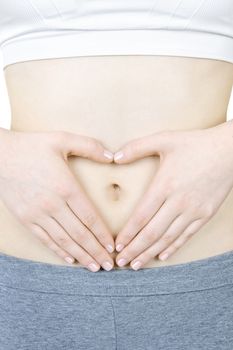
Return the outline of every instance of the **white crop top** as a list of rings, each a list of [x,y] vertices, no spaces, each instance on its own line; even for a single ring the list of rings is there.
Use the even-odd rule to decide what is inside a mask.
[[[78,56],[117,55],[161,55],[197,57],[223,60],[233,63],[233,0],[0,0],[0,47],[3,57],[3,67],[13,63],[31,60]]]

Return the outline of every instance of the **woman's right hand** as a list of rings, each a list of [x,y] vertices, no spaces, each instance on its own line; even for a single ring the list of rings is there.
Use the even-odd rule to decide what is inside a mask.
[[[0,128],[0,198],[17,219],[34,234],[38,237],[41,242],[47,246],[59,256],[69,262],[66,258],[76,259],[84,266],[93,271],[99,270],[100,266],[109,271],[114,264],[112,257],[107,251],[108,245],[112,246],[114,252],[114,240],[108,228],[97,212],[95,208],[74,176],[67,163],[68,156],[73,155],[87,158],[102,163],[112,163],[111,152],[107,151],[109,157],[105,156],[106,152],[103,146],[97,139],[63,131],[41,132],[28,132],[14,131]]]

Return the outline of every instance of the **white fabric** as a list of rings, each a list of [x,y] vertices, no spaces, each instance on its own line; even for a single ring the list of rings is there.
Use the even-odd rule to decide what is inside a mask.
[[[51,58],[82,56],[115,55],[164,55],[209,58],[223,60],[233,63],[233,0],[82,0],[0,0],[0,46],[3,56],[3,68],[10,64],[24,61]]]

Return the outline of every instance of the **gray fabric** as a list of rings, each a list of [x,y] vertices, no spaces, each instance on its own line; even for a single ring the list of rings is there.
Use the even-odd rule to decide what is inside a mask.
[[[83,268],[37,262],[0,253],[0,350],[103,350],[184,350],[233,350],[233,251],[211,257],[186,263],[155,268],[144,268],[137,271],[127,269],[106,271],[102,269],[95,273]]]

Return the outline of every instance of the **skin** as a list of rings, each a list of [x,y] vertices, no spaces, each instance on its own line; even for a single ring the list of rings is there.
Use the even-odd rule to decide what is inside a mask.
[[[131,141],[114,154],[114,161],[120,164],[132,162],[143,157],[159,155],[161,159],[161,165],[150,185],[126,224],[119,233],[115,242],[117,251],[122,252],[117,257],[118,266],[124,266],[128,261],[135,270],[141,267],[153,257],[158,255],[161,260],[165,260],[179,249],[204,225],[213,217],[233,187],[233,120],[215,127],[203,130],[185,131],[174,131],[154,134]]]
[[[3,156],[0,166],[1,181],[0,186],[0,251],[20,257],[57,264],[68,264],[64,259],[67,255],[76,259],[74,266],[88,266],[91,261],[103,266],[106,259],[112,263],[118,260],[116,252],[108,253],[101,233],[105,231],[110,244],[121,235],[121,231],[131,216],[134,229],[138,225],[134,213],[135,204],[142,203],[147,187],[155,183],[154,176],[164,173],[164,182],[168,171],[161,171],[160,159],[161,149],[153,149],[153,156],[147,156],[147,150],[139,158],[137,146],[127,164],[106,160],[98,155],[99,162],[93,159],[96,149],[106,149],[114,153],[128,142],[132,142],[137,137],[145,137],[145,145],[151,138],[151,131],[157,137],[172,131],[173,139],[172,149],[178,151],[168,155],[162,164],[174,175],[173,183],[187,175],[186,163],[191,161],[193,171],[190,175],[190,181],[199,175],[199,161],[206,150],[207,159],[217,155],[220,148],[207,147],[211,142],[207,130],[224,122],[233,80],[233,69],[230,63],[217,61],[186,58],[142,56],[134,57],[120,57],[116,56],[44,60],[9,65],[5,70],[5,74],[12,112],[11,131],[2,133],[0,145]],[[158,260],[156,256],[143,264],[146,268],[194,260],[233,249],[232,222],[233,192],[213,217],[189,240],[165,261]],[[208,175],[225,169],[225,164],[215,161],[213,167],[206,165],[206,171]],[[231,146],[229,141],[220,154],[227,153],[227,161],[231,164],[229,152]],[[218,139],[230,139],[229,132],[218,132]],[[150,193],[150,200],[154,201],[155,186]],[[205,137],[201,137],[196,131],[206,130]],[[168,148],[171,133],[164,143]],[[80,223],[84,219],[86,228],[81,229]],[[90,150],[91,137],[95,146]],[[190,146],[185,134],[190,136]],[[83,149],[80,155],[80,141]],[[44,238],[46,232],[50,239]],[[134,255],[128,259],[137,259]],[[139,248],[135,254],[141,253]]]
[[[100,216],[96,215],[96,210],[79,184],[75,179],[66,163],[68,155],[85,157],[98,162],[108,163],[112,161],[112,156],[111,152],[106,151],[99,141],[80,135],[62,132],[52,133],[28,133],[7,131],[2,129],[1,145],[0,190],[1,197],[5,204],[23,225],[27,227],[46,245],[57,254],[69,262],[74,261],[73,257],[78,258],[83,265],[87,266],[93,271],[97,271],[102,264],[108,271],[112,267],[113,262],[106,249],[114,250],[114,242],[109,230]],[[42,162],[36,162],[34,157],[35,152]],[[45,173],[45,169],[49,169],[43,179],[40,175]],[[28,158],[22,158],[20,154],[26,154]],[[14,204],[21,202],[20,206]],[[95,262],[92,257],[95,256]]]
[[[108,268],[104,263],[109,262],[110,270],[113,263],[102,247],[100,243],[111,253],[116,243],[116,250],[120,252],[117,256],[116,262],[120,267],[130,262],[133,269],[137,270],[153,257],[157,255],[163,261],[180,248],[190,238],[215,214],[233,187],[233,121],[209,129],[189,131],[177,131],[157,133],[130,141],[115,154],[104,148],[99,141],[79,135],[62,133],[53,133],[51,142],[51,135],[29,134],[25,136],[17,132],[6,132],[9,144],[8,150],[16,155],[19,143],[27,149],[30,142],[34,152],[41,153],[41,158],[46,154],[46,163],[36,163],[43,168],[57,162],[55,174],[49,174],[44,184],[39,180],[39,187],[35,186],[35,175],[33,183],[30,182],[32,162],[21,164],[21,158],[13,157],[13,163],[9,162],[9,154],[5,153],[2,164],[6,162],[8,166],[1,168],[1,188],[9,188],[9,192],[5,191],[1,194],[6,204],[24,225],[28,226],[41,241],[60,256],[74,262],[73,256],[78,258],[81,263],[88,266],[92,271],[96,271],[101,267],[94,262],[91,256],[95,256],[97,262]],[[58,161],[62,160],[60,172],[64,174],[64,163],[60,156],[66,161],[69,155],[85,157],[99,162],[108,163],[113,161],[118,164],[124,164],[149,156],[159,156],[161,160],[159,170],[124,227],[118,234],[114,243],[111,234],[101,218],[96,216],[95,210],[79,184],[72,177],[70,171],[62,178],[57,179]],[[12,191],[17,187],[17,194],[23,201],[23,207],[11,207]],[[8,173],[14,167],[22,174],[27,185],[27,190],[25,193],[25,185]],[[44,137],[47,149],[38,145],[37,136]],[[38,174],[41,169],[33,168],[33,173]],[[33,196],[34,209],[30,204]],[[55,236],[56,227],[60,227]],[[213,174],[210,181],[208,174]],[[50,190],[46,189],[50,182]],[[54,148],[51,153],[51,144]],[[85,250],[91,253],[86,255]],[[62,225],[66,230],[61,229]],[[214,172],[215,167],[218,171]]]

